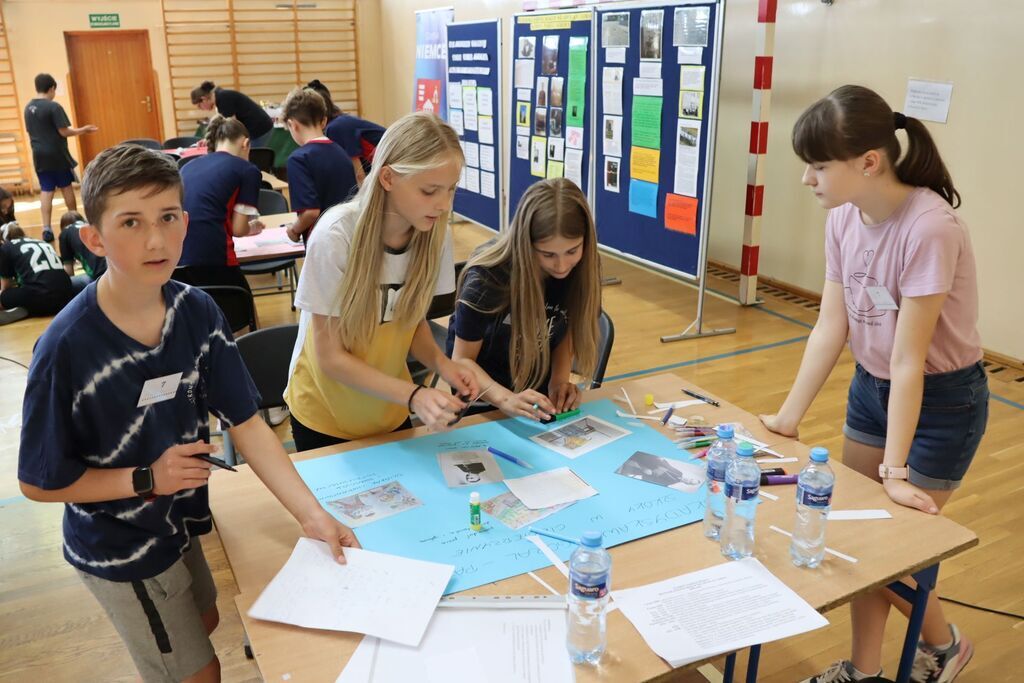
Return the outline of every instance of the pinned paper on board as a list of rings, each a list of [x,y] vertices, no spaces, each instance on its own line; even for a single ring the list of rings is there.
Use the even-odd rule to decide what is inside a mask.
[[[700,151],[701,121],[689,119],[678,119],[677,127],[674,187],[674,193],[693,197],[697,195],[698,174],[700,166]]]
[[[703,99],[704,93],[697,91],[680,91],[680,104],[679,115],[685,118],[702,119]]]
[[[659,174],[660,151],[633,146],[631,151],[630,166],[630,170],[631,178],[647,181],[653,183],[658,183]]]
[[[660,149],[661,143],[661,116],[663,99],[659,97],[647,97],[639,96],[634,98],[633,102],[631,122],[632,128],[632,142],[634,146],[639,146],[651,149]]]
[[[602,47],[607,48],[624,48],[630,45],[629,33],[630,23],[630,14],[627,12],[609,12],[602,15]]]
[[[697,229],[697,216],[698,200],[692,197],[688,197],[667,193],[665,201],[665,224],[667,229],[690,235],[696,235]]]
[[[657,203],[658,185],[646,181],[631,179],[629,187],[629,211],[635,213],[653,218],[657,218]]]

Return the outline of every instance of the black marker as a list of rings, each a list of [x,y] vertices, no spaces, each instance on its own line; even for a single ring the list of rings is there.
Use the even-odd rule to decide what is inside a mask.
[[[204,454],[196,454],[195,457],[214,466],[234,472],[238,472],[235,468],[229,465],[224,461],[218,458]]]

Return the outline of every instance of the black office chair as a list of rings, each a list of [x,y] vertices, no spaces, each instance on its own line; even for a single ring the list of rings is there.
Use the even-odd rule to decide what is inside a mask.
[[[264,412],[264,418],[269,422],[268,409],[286,406],[283,395],[289,379],[290,358],[297,338],[298,324],[290,324],[261,329],[238,337],[236,341],[238,350],[260,396],[259,409]],[[231,464],[237,463],[237,457],[229,436],[226,430],[223,434],[225,461]]]
[[[258,328],[257,314],[252,293],[242,287],[222,285],[207,285],[198,287],[211,296],[224,314],[232,333],[248,328],[251,332]]]
[[[261,171],[273,174],[275,159],[275,153],[273,149],[265,147],[252,147],[249,153],[249,161],[258,167]]]
[[[254,296],[262,296],[283,293],[284,284],[279,276],[282,272],[286,275],[292,310],[295,310],[294,303],[295,289],[298,277],[295,258],[286,258],[269,261],[241,265],[241,270],[244,275],[257,275],[272,274],[277,276],[277,285],[268,285],[253,287]],[[285,213],[289,211],[287,199],[279,192],[272,190],[261,189],[258,200],[258,209],[261,215],[268,215]]]
[[[177,164],[179,170],[185,165],[191,161],[200,158],[201,155],[193,155],[191,156],[183,157],[178,159]]]
[[[602,308],[599,318],[598,361],[591,383],[590,389],[598,388],[603,384],[614,341],[615,334],[613,322],[606,312]],[[578,374],[575,364],[572,370]]]
[[[135,144],[149,149],[158,151],[163,149],[162,144],[158,140],[147,138],[141,138],[137,139],[124,140],[122,144]]]
[[[163,146],[164,149],[168,149],[185,148],[190,147],[198,143],[202,139],[195,136],[183,136],[181,137],[175,137],[164,141]]]
[[[267,215],[287,213],[290,211],[288,201],[281,192],[273,190],[261,189],[259,193],[257,208],[261,215]]]

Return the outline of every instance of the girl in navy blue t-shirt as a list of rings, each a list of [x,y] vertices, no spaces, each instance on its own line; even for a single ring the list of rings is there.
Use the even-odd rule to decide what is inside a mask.
[[[482,399],[511,416],[522,416],[537,420],[578,407],[582,396],[570,377],[574,362],[582,374],[591,378],[597,365],[598,323],[601,297],[596,232],[584,195],[574,183],[565,179],[551,179],[535,183],[524,193],[508,230],[473,254],[460,276],[456,307],[448,328],[447,354],[454,360],[464,362],[476,371]]]
[[[328,122],[324,130],[326,136],[340,146],[352,160],[357,182],[361,185],[365,176],[370,170],[376,149],[386,129],[375,123],[345,113],[332,102],[329,89],[318,80],[313,80],[307,86],[323,96],[328,108]]]
[[[281,117],[296,143],[301,146],[288,157],[287,170],[292,210],[298,214],[298,218],[286,231],[293,241],[308,237],[317,219],[327,209],[352,197],[358,188],[351,159],[340,147],[324,136],[323,129],[328,117],[328,107],[322,96],[310,88],[295,88],[287,97],[282,106]]]
[[[209,153],[192,161],[181,169],[184,192],[184,208],[190,218],[182,253],[173,279],[193,285],[231,285],[250,289],[240,269],[233,242],[234,237],[258,234],[263,228],[257,207],[261,180],[260,170],[248,161],[249,137],[244,125],[236,119],[217,116],[210,121],[206,137]]]

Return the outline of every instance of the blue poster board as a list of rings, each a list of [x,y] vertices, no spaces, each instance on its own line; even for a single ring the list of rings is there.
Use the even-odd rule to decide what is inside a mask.
[[[596,97],[596,113],[594,207],[599,244],[690,277],[698,276],[710,215],[711,181],[721,48],[721,2],[698,2],[614,5],[596,10],[596,79],[602,86]]]
[[[432,111],[445,120],[447,113],[445,73],[446,69],[446,27],[454,18],[454,8],[448,7],[416,11],[416,53],[413,88],[412,111]]]
[[[500,112],[501,102],[501,35],[500,20],[455,23],[448,25],[447,36],[448,121],[460,136],[467,161],[454,198],[454,212],[489,229],[500,230],[502,226],[502,166]]]
[[[534,12],[515,15],[512,31],[512,76],[511,81],[508,215],[510,222],[523,192],[533,183],[545,177],[567,177],[576,182],[589,198],[593,116],[591,91],[593,84],[591,55],[593,42],[593,10],[576,11]]]
[[[567,422],[544,426],[517,419],[496,421],[295,463],[299,473],[325,509],[344,521],[338,510],[349,510],[367,523],[356,526],[355,532],[363,548],[423,560],[455,565],[456,569],[445,593],[461,591],[547,566],[551,563],[528,539],[528,525],[514,530],[484,512],[481,532],[469,529],[469,493],[478,492],[483,502],[509,491],[504,481],[449,487],[436,458],[439,452],[474,450],[491,446],[529,462],[535,469],[526,469],[499,458],[495,459],[505,478],[520,477],[567,466],[599,493],[532,523],[543,529],[577,539],[585,530],[601,530],[609,547],[691,523],[703,518],[705,486],[686,492],[615,473],[637,451],[704,467],[655,428],[616,415],[616,404],[606,400],[584,403],[581,410],[630,433],[572,460],[532,441],[529,437],[564,426]],[[575,545],[546,539],[559,558],[567,560]],[[354,496],[372,489],[384,491],[373,510],[363,506],[366,495]],[[388,505],[401,511],[392,513]]]

